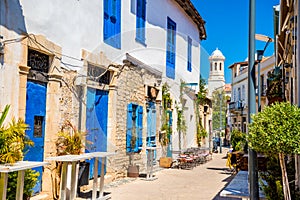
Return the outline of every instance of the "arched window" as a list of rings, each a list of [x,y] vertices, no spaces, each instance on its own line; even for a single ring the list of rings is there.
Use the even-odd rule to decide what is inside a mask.
[[[215,72],[217,69],[217,63],[215,63]]]
[[[210,63],[210,71],[212,71],[212,63]]]
[[[220,72],[222,69],[222,63],[219,63]]]

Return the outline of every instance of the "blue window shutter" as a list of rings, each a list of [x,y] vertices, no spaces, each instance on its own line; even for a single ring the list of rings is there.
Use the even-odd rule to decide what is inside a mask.
[[[126,152],[132,152],[131,142],[132,134],[132,130],[133,126],[132,121],[132,117],[133,113],[132,104],[128,104],[127,111],[127,123],[126,140]]]
[[[115,34],[114,32],[115,38],[115,47],[120,49],[121,47],[121,0],[113,0],[116,1],[116,5],[115,3],[116,9],[116,20],[117,18],[115,25]]]
[[[144,44],[145,42],[145,28],[146,10],[146,0],[137,0],[136,9],[136,40]]]
[[[137,147],[138,149],[136,150],[141,150],[143,145],[143,137],[142,133],[143,129],[143,108],[142,106],[138,106],[137,113],[138,111],[138,113],[137,117],[138,115],[137,130],[137,137],[138,135],[137,143],[138,141]]]
[[[105,41],[109,38],[111,37],[112,33],[110,28],[111,20],[110,22],[111,11],[111,7],[109,3],[109,0],[105,0],[103,1],[104,5],[104,29],[103,27],[104,41]]]
[[[104,0],[103,2],[104,4],[103,8],[104,6],[103,32],[104,42],[116,48],[121,48],[121,0]]]
[[[171,128],[173,120],[172,117],[172,111],[168,111],[169,117],[169,118],[168,124]]]
[[[166,59],[166,76],[170,78],[175,79],[175,67],[176,49],[176,23],[173,21],[168,17],[167,20],[167,40]]]
[[[192,70],[191,62],[192,58],[192,40],[189,36],[188,38],[188,46],[187,53],[188,51],[187,59],[188,57],[187,66],[187,70],[191,72]]]

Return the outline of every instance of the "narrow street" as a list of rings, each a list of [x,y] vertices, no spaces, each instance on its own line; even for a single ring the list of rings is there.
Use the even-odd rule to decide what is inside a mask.
[[[190,200],[199,199],[208,200],[212,199],[217,200],[229,200],[229,198],[223,198],[218,195],[230,179],[231,174],[227,172],[226,161],[225,157],[228,149],[224,147],[222,153],[214,153],[212,159],[206,163],[196,167],[192,170],[170,169],[165,169],[155,173],[157,179],[152,181],[147,181],[140,178],[132,180],[125,179],[122,184],[116,184],[112,183],[106,186],[105,192],[111,192],[112,200],[139,200],[141,199],[146,200],[150,199],[171,200],[183,200],[181,199]]]

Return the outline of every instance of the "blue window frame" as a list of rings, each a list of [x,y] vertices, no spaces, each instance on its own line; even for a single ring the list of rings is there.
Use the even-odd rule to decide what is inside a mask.
[[[145,29],[146,11],[146,0],[137,0],[136,7],[136,41],[141,42],[139,43],[145,44]]]
[[[120,35],[121,27],[121,0],[105,0],[103,1],[104,5],[104,25],[103,30],[104,36],[104,42],[109,45],[116,48],[120,49],[121,47],[121,33]]]
[[[176,23],[168,17],[167,20],[167,38],[166,57],[166,76],[169,78],[175,79],[175,66],[176,40]]]
[[[189,36],[188,38],[188,42],[187,53],[187,69],[190,73],[192,71],[192,67],[191,63],[192,59],[192,40]]]
[[[126,152],[137,152],[141,151],[143,143],[142,137],[143,123],[143,107],[132,103],[129,103],[127,107],[127,122],[126,141]]]

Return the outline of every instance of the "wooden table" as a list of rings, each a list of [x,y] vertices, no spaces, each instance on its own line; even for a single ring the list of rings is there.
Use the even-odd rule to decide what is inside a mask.
[[[220,194],[220,196],[225,197],[242,198],[243,200],[246,199],[250,199],[249,189],[248,178],[248,171],[239,171],[228,185],[222,191]],[[259,199],[266,199],[264,194],[262,190],[259,190]]]
[[[48,164],[50,163],[44,162],[24,161],[20,161],[13,164],[1,164],[0,167],[0,199],[6,199],[7,190],[8,174],[8,173],[18,171],[17,184],[16,196],[16,200],[23,200],[24,179],[25,171],[25,170],[37,167],[43,166]]]
[[[50,161],[57,161],[62,162],[61,184],[61,188],[60,195],[61,200],[71,199],[75,199],[76,195],[77,181],[78,167],[77,169],[76,165],[78,161],[83,160],[95,158],[94,169],[93,189],[92,190],[92,200],[101,199],[107,199],[111,197],[109,195],[105,196],[104,195],[103,189],[104,185],[104,168],[106,160],[106,157],[109,156],[115,155],[115,153],[111,152],[93,152],[91,153],[86,153],[78,155],[68,155],[60,156],[45,158],[45,160]],[[71,174],[71,191],[67,197],[67,169],[68,163],[72,163]],[[98,182],[98,168],[99,158],[101,158],[102,164],[99,190],[100,194],[99,198],[97,198]]]

